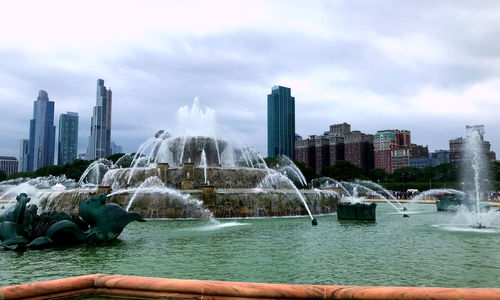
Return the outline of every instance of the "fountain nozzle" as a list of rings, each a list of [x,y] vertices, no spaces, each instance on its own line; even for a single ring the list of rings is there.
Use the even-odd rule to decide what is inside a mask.
[[[403,217],[409,217],[409,215],[407,214],[403,214]]]
[[[403,211],[407,211],[407,208],[403,206]]]
[[[316,219],[312,219],[312,224],[313,226],[317,226],[318,224],[317,220]]]

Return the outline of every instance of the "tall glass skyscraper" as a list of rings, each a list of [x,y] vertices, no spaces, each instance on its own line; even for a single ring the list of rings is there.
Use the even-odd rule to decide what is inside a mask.
[[[47,92],[40,89],[37,99],[34,103],[33,118],[30,122],[30,129],[28,163],[28,171],[34,171],[41,167],[54,164],[55,138],[54,113],[54,102],[49,100]]]
[[[87,160],[93,160],[101,158],[105,158],[111,155],[110,139],[111,135],[111,123],[112,101],[112,90],[107,90],[102,79],[97,79],[97,86],[96,105],[93,110],[93,115],[91,118],[91,130],[87,152]]]
[[[28,167],[29,147],[29,139],[21,139],[20,142],[19,147],[20,145],[19,152],[19,159],[18,172],[24,172],[28,171]]]
[[[59,120],[58,152],[58,164],[61,165],[72,163],[77,157],[78,133],[78,122],[79,120],[78,113],[72,112],[67,112],[67,114],[61,114]]]
[[[268,157],[275,157],[279,155],[285,155],[294,160],[295,122],[295,98],[291,96],[291,89],[283,86],[274,86],[272,89],[272,93],[267,96],[268,114]]]

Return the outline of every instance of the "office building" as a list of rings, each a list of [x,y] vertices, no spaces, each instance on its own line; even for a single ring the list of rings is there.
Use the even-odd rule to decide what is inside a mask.
[[[424,146],[415,144],[411,144],[410,147],[410,166],[413,167],[420,168],[422,169],[430,165],[429,159],[429,155],[428,146]]]
[[[30,131],[28,155],[28,171],[34,171],[41,167],[54,164],[55,140],[54,111],[55,102],[49,100],[47,92],[40,89],[37,99],[34,103],[33,118],[30,122]]]
[[[59,120],[58,152],[58,164],[61,165],[72,163],[77,157],[78,135],[78,122],[79,120],[78,113],[72,112],[68,112],[65,114],[61,114]]]
[[[290,88],[279,86],[274,86],[272,89],[272,93],[267,96],[268,116],[267,120],[268,134],[268,157],[276,157],[280,155],[287,155],[291,160],[295,159],[295,99],[291,96],[291,92]]]
[[[111,153],[111,145],[110,141],[111,137],[111,125],[112,103],[112,91],[106,88],[102,79],[97,79],[97,86],[96,105],[93,110],[93,115],[91,118],[91,131],[87,151],[87,160],[93,160],[108,157]]]
[[[18,161],[15,157],[1,156],[0,157],[0,170],[5,172],[7,176],[11,176],[10,175],[15,173],[18,172]]]
[[[123,151],[122,146],[118,145],[114,142],[111,142],[111,154],[116,154],[123,153]]]
[[[450,140],[449,142],[450,152],[450,163],[454,164],[458,164],[462,163],[465,159],[465,152],[466,140],[470,137],[473,132],[477,132],[479,135],[482,150],[481,153],[485,160],[492,161],[496,159],[496,155],[495,152],[491,151],[491,146],[490,142],[484,140],[485,129],[485,125],[474,125],[470,126],[466,126],[466,138],[462,138],[462,137]]]
[[[29,139],[21,139],[19,145],[19,155],[18,172],[24,172],[28,171],[28,165],[29,145]]]
[[[445,164],[450,163],[450,151],[446,150],[437,150],[429,154],[429,164],[434,167],[441,164]]]

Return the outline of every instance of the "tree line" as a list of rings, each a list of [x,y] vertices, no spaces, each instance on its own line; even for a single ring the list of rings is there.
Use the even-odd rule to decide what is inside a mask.
[[[69,179],[79,180],[83,173],[87,168],[93,161],[76,159],[73,163],[62,165],[48,165],[40,168],[35,171],[21,172],[14,173],[9,176],[8,177],[4,171],[0,171],[0,182],[6,180],[14,179],[19,178],[32,178],[48,176],[58,176],[65,175]],[[114,163],[121,157],[126,154],[122,153],[114,154],[106,158]]]

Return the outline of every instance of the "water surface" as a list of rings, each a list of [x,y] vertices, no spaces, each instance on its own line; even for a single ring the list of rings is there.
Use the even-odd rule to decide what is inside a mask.
[[[377,208],[377,223],[338,221],[335,215],[317,217],[319,225],[313,228],[309,217],[304,217],[220,220],[221,226],[195,220],[155,220],[144,223],[130,223],[115,243],[99,247],[78,247],[28,251],[24,253],[0,252],[0,285],[8,285],[97,273],[193,279],[279,283],[350,285],[431,286],[462,287],[500,287],[500,229],[480,231],[450,224],[458,221],[453,214],[437,212],[435,205],[415,205],[409,219],[396,214],[388,204],[379,204]]]

